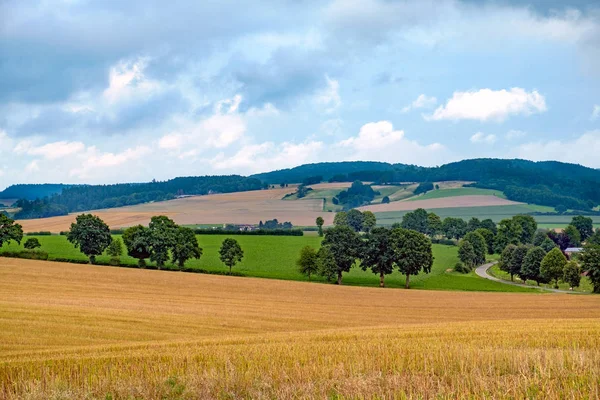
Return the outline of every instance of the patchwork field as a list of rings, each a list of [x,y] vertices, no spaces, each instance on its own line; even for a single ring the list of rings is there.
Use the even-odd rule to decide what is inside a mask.
[[[312,199],[293,201],[282,201],[283,196],[294,191],[294,187],[267,190],[197,196],[161,202],[149,203],[126,207],[93,211],[113,228],[120,228],[140,224],[147,224],[153,215],[167,215],[179,224],[222,224],[227,223],[250,224],[256,224],[261,220],[277,218],[281,221],[291,221],[294,225],[305,226],[313,226],[317,217],[322,216],[327,224],[332,224],[334,214],[322,213],[323,202],[319,199]],[[50,231],[57,232],[69,229],[71,223],[75,221],[76,213],[68,216],[18,221],[26,232]]]
[[[141,398],[148,399],[242,398],[518,398],[597,398],[600,394],[600,297],[594,296],[407,291],[310,284],[306,283],[91,266],[10,259],[0,259],[0,344],[0,398],[11,399]]]
[[[234,267],[234,271],[247,276],[290,280],[307,281],[306,277],[297,271],[296,261],[303,246],[319,247],[321,238],[314,236],[291,237],[287,236],[233,236],[240,244],[245,253],[243,261]],[[418,289],[485,291],[515,291],[524,292],[532,290],[502,284],[481,278],[474,274],[460,274],[449,271],[458,261],[456,247],[437,245],[433,245],[434,263],[430,274],[421,274],[411,277],[411,288]],[[189,260],[186,266],[195,269],[224,273],[227,269],[218,258],[218,250],[226,235],[198,235],[198,241],[203,250],[203,255],[200,260]],[[49,253],[49,259],[87,260],[87,258],[70,244],[64,236],[36,236],[42,245],[41,249]],[[379,277],[371,272],[355,267],[349,272],[344,274],[344,285],[368,286],[379,287]],[[404,287],[405,277],[396,272],[386,276],[386,287]],[[0,252],[22,250],[22,246],[13,243],[0,248]],[[137,260],[124,255],[121,261],[132,266],[137,266]],[[108,263],[110,257],[100,256],[97,261]],[[322,278],[312,277],[312,281],[325,282]]]
[[[401,211],[410,211],[418,208],[431,209],[466,207],[479,207],[502,206],[523,204],[498,197],[487,195],[468,195],[464,196],[456,196],[409,201],[397,201],[386,204],[378,204],[365,206],[358,208],[361,210],[368,210],[376,213],[380,212]]]
[[[458,188],[451,188],[445,189],[435,190],[410,198],[409,201],[443,198],[449,197],[468,196],[480,195],[491,196],[495,196],[501,198],[506,199],[506,196],[501,191],[495,190],[475,188],[469,188],[460,187]]]

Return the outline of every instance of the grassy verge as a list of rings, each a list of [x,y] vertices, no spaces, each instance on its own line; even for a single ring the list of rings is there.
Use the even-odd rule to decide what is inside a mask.
[[[572,290],[576,292],[587,293],[592,293],[593,287],[590,281],[587,277],[583,276],[579,287]],[[510,282],[510,274],[507,273],[501,270],[498,265],[495,265],[488,270],[491,275],[497,278],[505,280]],[[533,287],[538,287],[537,285],[535,281],[523,281],[515,276],[514,278],[514,282],[519,283],[524,283],[532,286]],[[559,289],[564,290],[569,290],[570,288],[568,284],[564,283],[559,283]],[[541,284],[539,287],[548,288],[554,288],[554,285],[545,284]]]

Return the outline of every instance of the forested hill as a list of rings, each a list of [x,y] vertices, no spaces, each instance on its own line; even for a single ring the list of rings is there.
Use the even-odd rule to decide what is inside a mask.
[[[159,201],[172,199],[179,195],[202,195],[212,193],[225,193],[263,189],[264,185],[260,180],[236,175],[223,176],[181,177],[162,182],[103,185],[82,185],[65,187],[60,194],[31,201],[24,199],[18,201],[16,206],[22,209],[15,217],[21,219],[47,217],[82,211],[105,208],[111,208],[138,204],[153,201]]]
[[[0,192],[0,199],[23,199],[34,200],[34,199],[47,197],[56,194],[61,193],[64,187],[68,187],[70,185],[56,184],[17,184],[11,186]]]
[[[412,165],[362,162],[324,163],[303,165],[295,168],[254,175],[257,178],[272,184],[301,182],[311,177],[320,176],[325,180],[336,181],[348,181],[361,180],[381,183],[404,182],[427,182],[457,180],[477,182],[472,186],[502,190],[512,200],[551,206],[563,206],[570,209],[587,210],[600,204],[600,171],[579,165],[552,161],[544,162],[534,162],[525,160],[483,159],[473,159],[448,164],[437,167],[421,167]]]

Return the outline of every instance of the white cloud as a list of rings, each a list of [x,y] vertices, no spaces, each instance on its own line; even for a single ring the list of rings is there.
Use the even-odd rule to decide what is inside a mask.
[[[593,112],[592,110],[591,120],[594,121],[600,117],[600,105],[594,105]]]
[[[252,107],[246,112],[246,115],[250,117],[257,117],[276,116],[280,115],[280,111],[271,103],[266,103],[262,108]]]
[[[341,105],[341,98],[339,92],[339,88],[340,86],[338,81],[330,78],[329,76],[326,76],[327,86],[317,94],[316,99],[317,104],[327,107],[325,110],[326,113],[331,113],[338,109]]]
[[[421,94],[409,105],[405,107],[401,110],[404,114],[414,109],[430,108],[434,107],[437,103],[437,98],[433,97],[429,97],[424,94]]]
[[[404,131],[400,130],[394,130],[392,123],[388,121],[380,121],[365,124],[361,127],[358,136],[339,141],[335,147],[343,152],[335,158],[361,160],[378,160],[396,163],[400,162],[423,165],[436,165],[448,161],[451,157],[446,148],[441,143],[434,143],[426,145],[422,145],[415,141],[406,139]]]
[[[144,75],[144,71],[147,65],[148,60],[144,58],[139,58],[133,61],[122,61],[110,68],[109,77],[109,86],[103,93],[104,98],[110,103],[120,102],[124,100],[139,96],[147,96],[157,91],[161,88],[161,84],[157,81],[151,80]],[[79,109],[88,108],[80,105],[75,107]]]
[[[106,152],[101,152],[94,146],[88,147],[85,153],[80,156],[78,165],[70,170],[69,175],[73,177],[77,177],[81,179],[86,179],[94,175],[96,176],[105,174],[116,167],[123,168],[128,162],[139,160],[148,155],[152,152],[151,148],[147,146],[139,146],[132,148],[128,148],[120,153]]]
[[[41,156],[49,160],[61,159],[65,157],[80,153],[85,149],[85,145],[81,142],[58,141],[35,147],[31,146],[31,142],[24,141],[19,143],[15,149],[15,152],[25,152],[30,155]]]
[[[509,90],[499,90],[483,89],[475,91],[461,92],[454,92],[452,98],[448,100],[446,104],[436,109],[434,113],[426,118],[432,120],[472,120],[487,121],[491,120],[500,122],[513,115],[528,115],[545,112],[547,109],[544,97],[536,91],[528,92],[521,88],[516,87]]]
[[[511,130],[506,133],[505,137],[507,140],[511,140],[519,138],[526,136],[526,132],[518,130]]]
[[[26,172],[34,172],[39,171],[40,167],[39,169],[38,161],[36,160],[32,160],[25,168]]]
[[[496,135],[492,134],[487,135],[481,132],[478,132],[471,136],[470,141],[473,143],[480,143],[491,144],[495,143],[497,139]]]
[[[4,149],[5,150],[11,148],[12,146],[13,141],[12,140],[4,130],[0,129],[0,153],[2,153]]]
[[[600,130],[594,130],[583,134],[579,137],[572,140],[556,140],[532,142],[520,145],[512,150],[512,156],[528,159],[536,161],[553,160],[581,164],[596,168],[600,168],[600,159],[597,154],[600,154]]]

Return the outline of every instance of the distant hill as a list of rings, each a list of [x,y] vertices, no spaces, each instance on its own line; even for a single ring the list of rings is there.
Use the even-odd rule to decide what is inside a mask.
[[[33,200],[37,198],[42,198],[61,193],[64,187],[65,188],[73,185],[53,184],[17,184],[11,186],[0,192],[0,199],[24,199]]]

